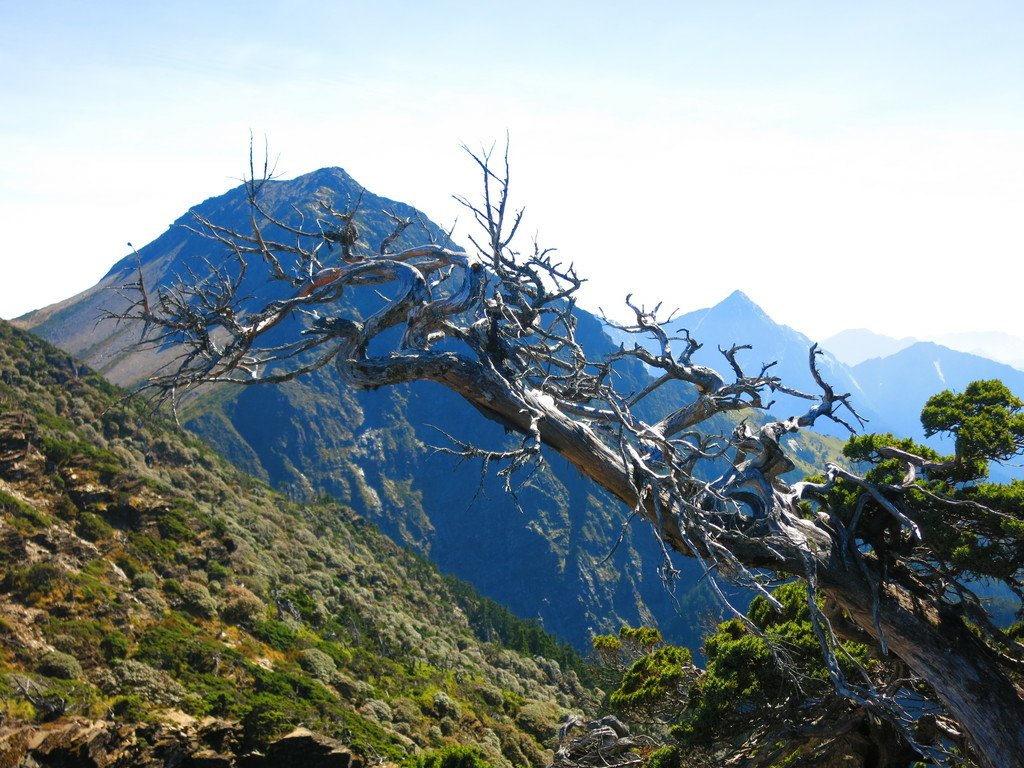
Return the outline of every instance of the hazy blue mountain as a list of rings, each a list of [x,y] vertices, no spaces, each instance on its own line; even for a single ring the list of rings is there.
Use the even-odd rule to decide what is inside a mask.
[[[944,334],[934,337],[934,341],[952,349],[988,358],[1024,371],[1024,338],[1003,332],[962,332]]]
[[[920,341],[929,341],[959,352],[964,352],[1011,366],[1024,371],[1024,339],[1004,332],[962,332],[941,334],[924,339],[905,337],[898,339],[865,329],[852,329],[843,331],[822,341],[822,346],[845,364],[854,366],[873,358],[883,358],[895,354]]]
[[[818,359],[823,377],[839,391],[852,393],[855,408],[868,421],[861,431],[886,432],[913,437],[943,451],[952,451],[952,445],[937,436],[925,440],[918,417],[929,396],[946,389],[961,390],[973,380],[999,378],[1020,396],[1024,397],[1024,373],[1000,362],[931,343],[888,337],[863,330],[845,331],[820,344],[829,353],[838,348],[839,352]],[[813,341],[795,329],[775,322],[745,294],[737,290],[715,306],[687,313],[664,325],[669,334],[682,338],[686,331],[704,346],[693,355],[693,361],[728,371],[719,349],[738,344],[750,344],[753,349],[741,352],[739,359],[747,374],[757,373],[762,363],[777,363],[770,369],[791,386],[809,393],[817,392],[808,369],[808,351]],[[780,395],[772,411],[780,417],[806,409],[806,401]],[[1024,474],[1016,467],[993,467],[993,478],[1000,479]],[[852,367],[840,361],[841,357],[855,357],[869,353],[871,357]],[[622,343],[631,344],[634,337],[612,329],[613,338]],[[833,425],[828,432],[842,438],[849,433]],[[673,344],[674,355],[684,348],[681,340]],[[645,340],[644,345],[653,350],[654,340]]]
[[[693,361],[728,373],[729,365],[720,350],[737,345],[750,345],[751,349],[739,352],[737,358],[746,374],[757,375],[764,365],[772,364],[768,371],[780,377],[787,386],[809,394],[818,395],[820,390],[814,382],[809,369],[809,351],[813,343],[807,336],[787,326],[777,323],[744,293],[737,290],[713,307],[693,311],[680,316],[663,326],[670,336],[682,339],[686,331],[703,346],[693,356]],[[871,401],[860,389],[849,368],[830,354],[818,358],[819,369],[827,382],[837,391],[851,393],[854,406],[862,416],[873,421],[876,417]],[[771,411],[778,416],[787,416],[806,411],[809,404],[806,400],[778,393]],[[837,424],[820,424],[821,430],[828,434],[845,438],[849,433]],[[613,330],[615,340],[632,345],[634,337]],[[673,355],[685,349],[684,341],[673,341]],[[646,347],[656,352],[654,339],[641,341]]]
[[[699,576],[697,564],[684,561],[677,595],[669,595],[657,574],[662,552],[647,524],[629,520],[628,512],[555,456],[509,497],[493,474],[482,476],[478,464],[460,462],[431,448],[446,441],[442,431],[478,445],[508,446],[509,437],[451,392],[430,383],[365,392],[349,391],[330,366],[304,378],[276,387],[210,388],[182,409],[183,422],[238,465],[300,500],[328,493],[377,523],[387,534],[426,553],[441,569],[456,574],[522,616],[539,618],[547,629],[583,647],[593,631],[616,630],[621,622],[658,622],[676,642],[698,645],[701,624],[694,618],[708,612],[707,592],[692,589]],[[101,309],[124,306],[114,289],[136,279],[139,267],[150,287],[171,282],[178,276],[207,274],[218,249],[186,227],[195,221],[187,214],[158,239],[116,264],[98,285],[73,298],[22,317],[17,322],[83,359],[117,383],[131,385],[168,360],[174,350],[140,351],[135,345],[139,328],[95,321]],[[366,192],[341,169],[334,168],[267,185],[264,204],[282,217],[298,216],[294,208],[314,199],[333,201],[339,208],[362,194],[360,227],[371,244],[391,230],[381,210],[427,219],[410,207]],[[249,225],[243,190],[236,189],[195,207],[204,217],[240,231]],[[596,317],[580,312],[578,333],[581,341],[594,356],[614,349]],[[266,271],[257,263],[250,265],[244,290],[252,294],[254,303],[265,301],[281,288],[266,283]],[[641,364],[620,366],[619,380],[626,389],[639,389],[649,380]],[[667,407],[668,393],[650,398],[650,408]],[[362,316],[371,309],[356,302],[343,309]],[[422,241],[425,235],[408,230],[404,237],[407,245]],[[431,234],[439,239],[444,234],[427,222]]]
[[[961,391],[971,381],[982,379],[1001,379],[1015,394],[1024,395],[1024,372],[986,358],[957,351],[929,342],[918,342],[889,357],[867,360],[853,368],[853,373],[861,387],[879,412],[886,430],[923,440],[923,433],[919,418],[920,410],[931,395],[946,389]]]
[[[853,366],[871,358],[886,357],[908,347],[919,340],[911,337],[906,337],[898,339],[865,329],[850,329],[841,332],[822,341],[821,346],[846,365]]]

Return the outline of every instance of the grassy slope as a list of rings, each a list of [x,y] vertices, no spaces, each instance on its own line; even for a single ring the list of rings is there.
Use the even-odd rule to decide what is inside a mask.
[[[44,718],[47,703],[66,702],[68,713],[133,720],[172,710],[241,720],[253,745],[297,722],[342,738],[360,751],[396,759],[412,751],[453,742],[476,745],[497,764],[543,764],[561,711],[587,703],[588,694],[575,675],[549,658],[526,656],[478,638],[504,638],[523,648],[578,665],[578,660],[542,633],[437,573],[426,561],[398,547],[348,509],[331,501],[293,504],[237,469],[139,403],[118,404],[119,392],[47,344],[0,321],[0,704],[11,717]]]

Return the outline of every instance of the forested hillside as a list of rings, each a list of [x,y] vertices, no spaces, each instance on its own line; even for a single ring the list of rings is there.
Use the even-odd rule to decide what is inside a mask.
[[[426,560],[395,545],[350,509],[328,498],[308,503],[292,502],[234,467],[140,401],[124,401],[122,393],[45,342],[0,322],[0,713],[7,726],[79,718],[112,719],[128,727],[169,720],[182,724],[213,716],[232,737],[220,748],[239,753],[262,747],[297,724],[340,739],[360,755],[399,761],[413,753],[458,743],[473,747],[495,765],[543,765],[549,760],[558,720],[565,711],[588,705],[591,696],[576,676],[582,664],[573,652],[457,581],[442,577]],[[0,753],[12,745],[0,737]]]

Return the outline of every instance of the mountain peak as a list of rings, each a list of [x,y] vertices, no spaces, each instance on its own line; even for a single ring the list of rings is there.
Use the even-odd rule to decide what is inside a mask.
[[[297,176],[290,180],[291,182],[301,182],[328,183],[333,182],[356,183],[349,173],[339,166],[330,166],[317,169],[313,171]]]
[[[737,289],[711,308],[703,311],[704,316],[702,322],[706,321],[708,317],[723,315],[745,317],[749,319],[756,319],[760,322],[776,326],[774,322],[761,307],[742,291]]]
[[[757,307],[756,303],[746,294],[742,290],[736,289],[720,302],[719,306],[727,304],[744,304]]]

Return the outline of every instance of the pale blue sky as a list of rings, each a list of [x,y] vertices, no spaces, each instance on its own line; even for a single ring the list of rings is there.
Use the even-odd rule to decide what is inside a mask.
[[[444,225],[458,215],[449,195],[475,193],[475,175],[459,150],[511,135],[515,193],[528,212],[527,227],[591,278],[584,301],[614,311],[625,292],[687,310],[709,305],[740,287],[777,319],[819,338],[845,327],[864,326],[893,335],[983,329],[1024,334],[1018,313],[1024,239],[1024,7],[1017,3],[642,2],[626,3],[457,2],[35,3],[0,1],[0,221],[4,234],[0,316],[9,317],[84,290],[126,252],[124,242],[147,243],[192,204],[228,189],[245,168],[249,132],[266,137],[288,176],[339,164],[376,193],[415,204]]]

